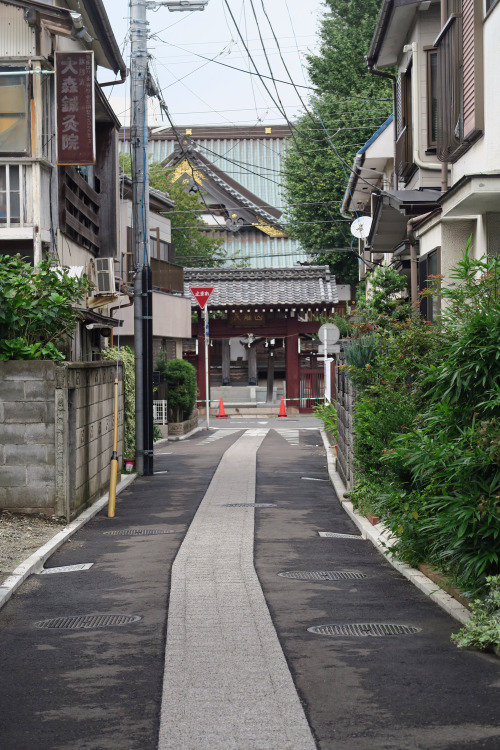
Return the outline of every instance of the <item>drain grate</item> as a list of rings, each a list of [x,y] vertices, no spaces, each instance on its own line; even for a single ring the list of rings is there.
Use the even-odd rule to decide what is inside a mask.
[[[90,569],[95,563],[86,563],[84,564],[79,564],[63,566],[56,567],[44,569],[40,572],[40,575],[45,575],[59,573],[74,572],[86,570]]]
[[[333,538],[354,539],[363,540],[363,537],[360,535],[345,534],[341,533],[329,532],[324,532],[322,531],[317,533],[320,537]]]
[[[165,534],[178,533],[174,530],[145,529],[126,529],[124,530],[119,530],[105,531],[104,534],[107,535],[138,536],[143,536]]]
[[[357,571],[287,571],[278,573],[279,576],[287,578],[299,580],[322,581],[357,580],[367,578],[367,575]]]
[[[232,504],[224,504],[220,507],[250,507],[254,508],[271,507],[277,507],[277,505],[275,504],[261,503],[236,503]]]
[[[123,614],[103,614],[99,615],[89,615],[69,616],[61,617],[35,622],[35,627],[42,629],[90,629],[126,625],[141,620],[142,616]]]
[[[409,625],[392,624],[382,623],[358,623],[356,624],[330,624],[312,627],[308,628],[308,632],[321,635],[330,636],[379,637],[401,635],[411,635],[420,632],[421,628]]]

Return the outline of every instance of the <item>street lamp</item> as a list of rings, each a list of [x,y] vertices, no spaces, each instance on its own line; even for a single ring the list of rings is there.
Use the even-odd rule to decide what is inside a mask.
[[[153,365],[152,342],[152,282],[150,261],[149,212],[149,138],[146,101],[150,78],[148,67],[148,23],[146,15],[147,10],[165,6],[171,11],[187,11],[204,10],[209,0],[129,0],[131,15],[131,120],[130,137],[132,164],[132,201],[134,269],[134,313],[136,460],[138,474],[153,475]]]

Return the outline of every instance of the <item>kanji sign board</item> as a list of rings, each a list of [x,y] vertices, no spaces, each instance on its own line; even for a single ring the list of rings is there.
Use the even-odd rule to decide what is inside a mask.
[[[214,287],[190,287],[190,290],[201,308],[204,309],[211,295],[214,290]]]
[[[94,60],[93,51],[81,51],[77,52],[55,52],[56,86],[56,99],[57,165],[91,165],[95,163]]]

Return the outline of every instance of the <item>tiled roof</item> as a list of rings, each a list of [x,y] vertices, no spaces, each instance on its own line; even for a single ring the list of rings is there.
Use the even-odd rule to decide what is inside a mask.
[[[212,307],[246,304],[256,305],[332,305],[338,302],[335,278],[331,274],[328,266],[305,266],[301,267],[273,268],[184,268],[185,295],[192,298],[192,306],[196,307],[197,303],[190,291],[191,286],[213,286],[214,290],[208,303]]]

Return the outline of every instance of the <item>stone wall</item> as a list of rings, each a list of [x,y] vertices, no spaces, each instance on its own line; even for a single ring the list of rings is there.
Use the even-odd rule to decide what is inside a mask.
[[[0,363],[0,508],[19,512],[51,514],[71,519],[107,489],[113,440],[114,392],[115,362],[78,363],[30,361]],[[123,397],[122,368],[120,364],[119,377],[119,434],[118,453],[121,462],[123,451]]]
[[[355,407],[356,391],[351,381],[339,367],[344,361],[343,350],[337,358],[336,374],[337,398],[336,402],[337,420],[337,470],[347,489],[351,489],[354,483],[354,448],[353,419]]]

